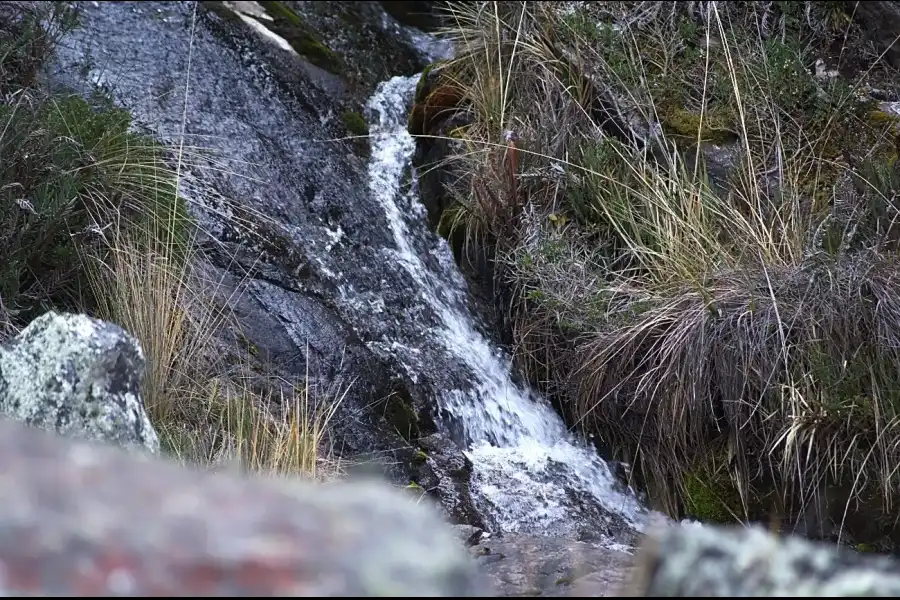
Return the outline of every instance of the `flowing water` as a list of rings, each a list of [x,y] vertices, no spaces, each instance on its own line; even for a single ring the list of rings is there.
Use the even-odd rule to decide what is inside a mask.
[[[439,345],[471,372],[471,387],[444,390],[439,400],[441,407],[464,432],[467,447],[465,452],[473,464],[472,482],[474,499],[486,516],[504,531],[567,531],[593,504],[607,514],[620,516],[631,526],[640,530],[648,515],[634,494],[616,481],[608,466],[593,450],[572,436],[546,399],[512,382],[510,357],[479,333],[465,302],[467,289],[446,242],[434,235],[428,236],[427,252],[437,260],[421,260],[421,232],[428,227],[414,188],[404,191],[403,179],[410,170],[415,144],[406,127],[409,105],[419,77],[395,77],[381,84],[368,103],[372,148],[369,185],[372,195],[386,212],[396,247],[384,251],[414,279],[417,289],[409,291],[428,304],[439,316],[439,324],[427,333],[427,343]]]

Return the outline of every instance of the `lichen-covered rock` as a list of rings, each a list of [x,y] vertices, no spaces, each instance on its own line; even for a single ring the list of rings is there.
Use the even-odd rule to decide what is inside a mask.
[[[115,448],[57,437],[7,421],[0,421],[0,578],[0,595],[81,596],[108,595],[161,596],[470,596],[485,592],[471,560],[438,515],[385,485],[372,482],[320,484],[243,477],[233,474],[194,471],[155,458],[141,459]]]
[[[159,440],[144,408],[140,393],[140,382],[144,369],[144,358],[138,342],[118,326],[82,315],[49,312],[36,319],[5,347],[0,347],[0,415],[37,427],[67,436],[115,444],[127,448],[155,453],[159,451]]]
[[[732,597],[755,596],[900,596],[900,566],[892,559],[882,556],[868,556],[839,549],[832,545],[811,542],[799,537],[777,537],[760,528],[681,527],[673,526],[663,530],[646,541],[636,565],[633,584],[635,595],[680,597],[695,596]]]

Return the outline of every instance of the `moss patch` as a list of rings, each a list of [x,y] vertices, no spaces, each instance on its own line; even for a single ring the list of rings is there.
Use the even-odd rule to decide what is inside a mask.
[[[682,108],[672,107],[664,112],[661,116],[661,125],[666,133],[673,136],[695,140],[699,137],[701,142],[710,142],[717,145],[721,145],[736,141],[738,137],[732,120],[721,111],[702,115]]]
[[[260,3],[274,22],[263,24],[287,41],[297,53],[307,59],[311,63],[332,73],[339,74],[344,70],[345,66],[342,57],[322,42],[315,33],[303,20],[298,14],[282,2],[276,1],[264,1]]]
[[[705,522],[727,523],[735,521],[735,515],[740,516],[743,511],[739,495],[737,490],[727,475],[717,474],[706,468],[701,468],[686,475],[684,479],[684,511],[687,516]]]
[[[350,133],[357,136],[367,136],[369,133],[369,127],[363,115],[354,111],[344,111],[340,117],[343,124]]]

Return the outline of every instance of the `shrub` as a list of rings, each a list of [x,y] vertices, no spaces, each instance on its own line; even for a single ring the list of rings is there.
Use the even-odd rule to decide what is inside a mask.
[[[533,383],[554,396],[568,419],[616,450],[657,505],[678,516],[712,450],[722,453],[746,519],[774,492],[795,514],[822,483],[852,490],[837,509],[839,518],[852,499],[877,495],[888,512],[897,489],[898,431],[896,324],[897,231],[895,121],[884,117],[842,77],[816,77],[812,60],[840,40],[845,58],[873,81],[889,77],[848,15],[816,3],[535,3],[505,2],[450,6],[458,57],[442,70],[445,80],[463,91],[462,109],[472,122],[444,166],[459,175],[445,218],[475,250],[494,256],[495,275],[511,298],[507,319],[518,364]],[[714,173],[714,158],[728,166]]]

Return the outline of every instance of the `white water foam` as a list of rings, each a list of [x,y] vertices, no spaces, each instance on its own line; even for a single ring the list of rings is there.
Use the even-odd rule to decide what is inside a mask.
[[[579,520],[572,493],[602,506],[607,513],[618,514],[639,531],[647,521],[648,513],[633,493],[617,484],[607,464],[591,449],[572,436],[547,400],[511,381],[511,360],[479,333],[465,305],[466,287],[446,241],[430,235],[430,252],[437,255],[441,270],[437,273],[428,268],[415,251],[409,225],[425,228],[424,211],[418,199],[401,191],[404,175],[409,172],[416,143],[407,131],[408,108],[419,76],[397,77],[382,83],[368,103],[372,148],[368,187],[385,211],[397,248],[384,250],[407,271],[417,284],[416,294],[439,315],[442,326],[430,332],[431,342],[439,344],[475,374],[472,389],[446,390],[439,402],[463,426],[470,445],[465,451],[473,464],[472,486],[476,501],[504,531],[527,531],[535,533],[564,528]]]

